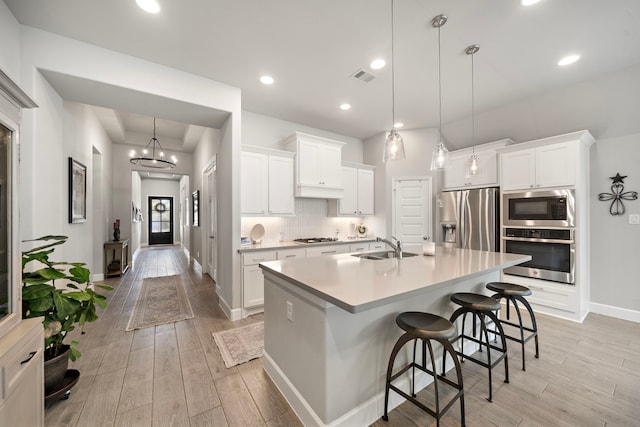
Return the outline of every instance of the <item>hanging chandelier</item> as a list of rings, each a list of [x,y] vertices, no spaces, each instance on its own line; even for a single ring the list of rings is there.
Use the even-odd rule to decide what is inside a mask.
[[[170,169],[175,167],[177,162],[176,156],[171,155],[171,160],[166,159],[164,151],[159,141],[156,137],[156,119],[154,116],[153,123],[153,136],[146,145],[142,151],[141,155],[137,157],[135,149],[130,151],[130,161],[132,164],[144,167],[158,169]]]
[[[444,15],[439,15],[435,17],[431,21],[432,26],[438,29],[438,94],[439,104],[439,136],[438,134],[439,141],[432,155],[431,171],[443,170],[449,166],[449,151],[444,144],[442,136],[442,94],[441,85],[442,87],[441,78],[441,46],[440,29],[447,21],[447,17]]]
[[[394,4],[393,0],[391,2],[391,68],[392,90],[392,129],[387,134],[385,140],[383,156],[383,162],[394,160],[405,159],[405,153],[403,139],[396,131],[395,110],[395,91],[394,70],[395,66],[394,49]]]
[[[474,55],[480,50],[480,46],[476,44],[468,46],[465,50],[465,53],[471,56],[471,118],[472,130],[471,141],[473,145],[472,153],[469,158],[467,167],[466,178],[480,174],[480,161],[479,157],[475,152],[475,112],[474,67]]]

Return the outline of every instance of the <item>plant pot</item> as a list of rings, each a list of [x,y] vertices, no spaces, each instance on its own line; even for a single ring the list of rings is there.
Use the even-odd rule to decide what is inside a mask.
[[[70,347],[67,345],[62,345],[62,351],[59,355],[44,361],[44,370],[45,394],[49,394],[59,389],[63,386],[65,375],[68,369],[69,357],[69,351]]]

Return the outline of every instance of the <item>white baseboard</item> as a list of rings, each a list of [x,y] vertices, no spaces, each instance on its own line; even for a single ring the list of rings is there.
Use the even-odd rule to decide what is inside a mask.
[[[93,274],[92,277],[92,282],[97,282],[104,281],[105,277],[104,278],[104,274]]]
[[[640,311],[633,310],[624,308],[591,302],[590,305],[590,311],[594,313],[629,321],[640,323]]]
[[[216,292],[218,295],[219,302],[219,306],[227,317],[230,320],[234,321],[242,319],[242,309],[232,309],[221,295],[221,290],[220,286],[216,283]]]
[[[262,358],[262,363],[266,372],[283,395],[301,421],[304,426],[331,427],[340,427],[363,426],[371,425],[381,418],[384,412],[384,385],[382,391],[328,424],[324,423],[275,362],[265,351]],[[431,376],[417,369],[415,391],[418,392],[430,384],[434,380]],[[403,397],[390,390],[388,412],[406,401]],[[408,372],[406,377],[395,380],[393,384],[409,394],[410,378]],[[465,344],[465,354],[468,350],[473,353],[475,344]],[[450,357],[447,361],[446,371],[448,371],[454,367]],[[441,357],[436,359],[436,365],[440,368],[442,361]]]

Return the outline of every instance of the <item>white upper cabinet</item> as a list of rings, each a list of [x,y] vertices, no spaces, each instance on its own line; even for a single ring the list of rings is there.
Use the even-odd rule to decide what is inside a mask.
[[[497,186],[499,185],[497,154],[497,149],[502,148],[515,142],[509,139],[505,139],[489,143],[476,146],[475,149],[469,148],[461,150],[457,150],[450,153],[450,164],[443,174],[443,189],[448,190]],[[478,175],[469,175],[468,170],[469,158],[474,153],[478,155],[480,167]]]
[[[268,204],[269,214],[274,215],[294,214],[295,210],[294,187],[294,161],[293,157],[288,157],[269,155],[268,187],[269,191]]]
[[[291,215],[295,214],[294,185],[294,166],[293,153],[256,147],[243,146],[241,154],[241,215]]]
[[[374,168],[373,166],[344,162],[342,169],[342,182],[344,190],[344,194],[341,199],[333,200],[329,200],[329,215],[348,216],[353,216],[374,215]]]
[[[574,144],[569,142],[564,142],[540,146],[503,153],[501,159],[501,182],[503,191],[571,186],[575,185],[576,161],[574,150]]]
[[[325,198],[343,198],[344,190],[342,184],[341,162],[342,156],[342,148],[345,143],[302,133],[296,133],[284,141],[288,149],[296,152],[295,165],[295,197]]]

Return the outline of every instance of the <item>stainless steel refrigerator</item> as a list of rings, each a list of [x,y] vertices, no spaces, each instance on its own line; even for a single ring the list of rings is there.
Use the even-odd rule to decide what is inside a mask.
[[[437,242],[445,246],[499,252],[499,188],[483,188],[470,190],[450,191],[438,193],[436,201],[437,217]]]

